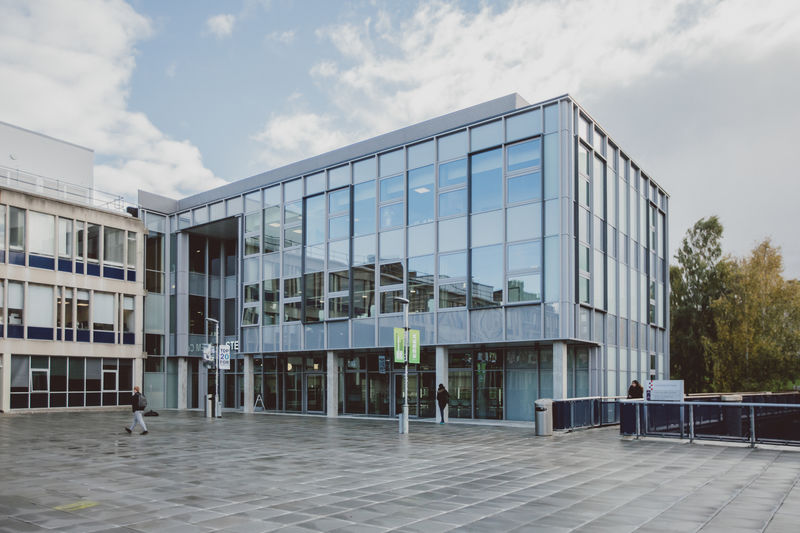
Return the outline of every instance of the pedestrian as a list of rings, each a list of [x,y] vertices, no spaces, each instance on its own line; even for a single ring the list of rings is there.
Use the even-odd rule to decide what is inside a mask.
[[[130,427],[125,427],[126,432],[131,434],[137,423],[141,426],[143,430],[141,434],[144,435],[148,434],[148,431],[142,415],[145,407],[146,407],[146,398],[141,394],[139,386],[134,386],[134,393],[131,399],[131,403],[133,414],[133,421]],[[145,400],[144,402],[140,402],[140,398]]]
[[[441,416],[440,424],[445,424],[444,411],[449,402],[449,393],[445,388],[443,384],[439,384],[436,396]]]
[[[639,399],[643,398],[644,392],[643,388],[637,380],[633,380],[628,390],[627,399]]]

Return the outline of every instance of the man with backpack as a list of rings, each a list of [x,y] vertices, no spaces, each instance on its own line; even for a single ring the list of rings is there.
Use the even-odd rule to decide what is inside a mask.
[[[126,432],[131,434],[137,423],[143,428],[142,435],[148,434],[147,428],[142,416],[143,412],[147,405],[147,401],[145,396],[141,394],[139,386],[134,386],[134,394],[132,395],[131,404],[134,416],[133,421],[130,427],[125,427]]]

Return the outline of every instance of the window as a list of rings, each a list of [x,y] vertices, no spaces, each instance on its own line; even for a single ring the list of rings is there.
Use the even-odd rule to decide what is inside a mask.
[[[73,251],[73,222],[71,219],[59,218],[59,242],[58,246],[59,250],[59,256],[65,258],[71,258]]]
[[[471,285],[471,307],[476,308],[497,305],[503,303],[503,257],[501,245],[495,245],[478,248],[474,248],[471,252],[472,265],[471,274],[472,278]]]
[[[5,250],[5,236],[6,230],[5,232],[6,222],[6,205],[0,205],[0,250]]]
[[[502,208],[503,198],[502,169],[502,149],[498,149],[471,156],[471,208],[473,213]]]
[[[507,147],[507,171],[512,172],[531,167],[537,167],[541,165],[541,139],[536,139]]]
[[[80,262],[82,262],[84,258],[85,236],[85,230],[84,232],[85,223],[82,221],[76,221],[75,224],[76,246],[76,259]]]
[[[99,262],[100,231],[101,229],[100,225],[88,223],[87,240],[87,259],[91,262]]]
[[[281,230],[280,217],[280,206],[267,207],[264,211],[264,218],[263,227],[264,231],[263,248],[263,253],[270,253],[280,250],[280,234]]]
[[[76,290],[77,308],[77,328],[80,330],[89,330],[89,318],[90,314],[89,301],[89,291],[81,290]]]
[[[13,251],[25,251],[25,210],[11,206],[9,208],[9,249]]]
[[[353,286],[353,313],[355,318],[375,316],[375,291],[374,268],[373,264],[352,268]]]
[[[135,298],[132,296],[123,296],[123,332],[127,333],[131,333],[135,332]]]
[[[103,254],[104,262],[116,266],[123,266],[125,241],[125,231],[119,229],[106,226],[103,233],[104,237],[104,241]]]
[[[376,217],[375,210],[376,201],[375,182],[371,181],[354,186],[353,225],[353,236],[370,234],[375,232]]]
[[[262,325],[269,325],[277,324],[279,321],[279,299],[280,279],[268,279],[263,281],[262,310]]]
[[[427,256],[409,258],[408,263],[408,297],[410,301],[409,310],[410,313],[421,312],[434,312],[434,255]]]
[[[24,311],[24,285],[20,282],[8,281],[8,325],[23,325]]]
[[[298,201],[289,203],[284,206],[284,246],[289,247],[302,244],[302,201]]]
[[[32,211],[28,211],[29,233],[29,252],[33,254],[48,256],[53,256],[55,252],[55,216]]]
[[[29,308],[34,309],[35,313],[30,313],[26,321],[28,326],[50,328],[54,328],[54,287],[42,285],[29,284],[28,289],[28,296]]]
[[[432,221],[434,218],[434,165],[429,165],[409,172],[408,177],[409,196],[408,201],[408,225],[414,225]]]
[[[346,271],[330,272],[328,276],[328,318],[347,318],[349,314],[349,272],[345,270]]]
[[[109,293],[95,292],[94,297],[93,326],[95,331],[114,331],[115,316],[114,309],[114,294]]]

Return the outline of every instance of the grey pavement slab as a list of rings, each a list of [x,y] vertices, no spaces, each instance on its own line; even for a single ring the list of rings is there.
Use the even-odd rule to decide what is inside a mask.
[[[228,413],[221,419],[207,419],[194,412],[163,411],[161,417],[148,419],[149,435],[129,435],[122,430],[130,415],[121,411],[0,414],[0,532],[54,531],[185,532],[193,531],[370,532],[526,531],[583,532],[671,531],[796,533],[800,528],[800,450],[695,444],[674,440],[623,440],[614,427],[535,437],[532,426],[412,422],[409,435],[398,435],[396,420]]]

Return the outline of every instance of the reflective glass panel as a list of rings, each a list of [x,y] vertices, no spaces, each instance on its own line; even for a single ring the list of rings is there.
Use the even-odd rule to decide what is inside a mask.
[[[542,127],[542,114],[541,107],[524,113],[506,118],[506,141],[509,142],[541,133]]]
[[[431,254],[434,252],[435,244],[435,228],[434,224],[426,224],[410,227],[408,229],[408,254],[410,257]]]
[[[503,197],[502,168],[502,149],[498,149],[472,156],[471,207],[473,213],[501,208]]]
[[[541,165],[541,140],[539,138],[507,147],[507,170],[510,172],[530,167],[536,167]]]
[[[403,176],[396,176],[380,180],[380,202],[386,202],[396,200],[401,200],[403,197]]]
[[[375,253],[375,235],[373,234],[353,239],[353,265],[356,265],[374,262],[376,258]]]
[[[408,206],[408,225],[414,225],[432,221],[434,218],[434,165],[427,166],[414,170],[408,172],[409,191]]]
[[[507,242],[541,237],[542,215],[542,203],[538,203],[528,204],[507,209]]]
[[[508,245],[508,270],[511,271],[535,269],[541,268],[541,241],[534,241],[518,244]]]
[[[404,153],[402,149],[382,154],[379,155],[380,176],[387,176],[405,171],[404,158]]]
[[[465,131],[464,131],[438,138],[438,157],[439,161],[446,161],[457,157],[464,156],[467,152],[467,135]]]
[[[376,223],[375,202],[376,204],[375,182],[369,182],[354,186],[353,224],[354,226],[353,235],[362,235],[370,233],[374,233]]]
[[[541,274],[536,273],[524,275],[509,275],[508,282],[508,302],[534,301],[541,300]]]
[[[380,225],[381,229],[399,226],[403,225],[403,203],[397,203],[380,207]]]
[[[331,189],[351,184],[350,183],[350,170],[348,165],[344,165],[333,169],[328,170],[328,187]]]
[[[301,179],[297,179],[292,181],[286,182],[283,184],[284,188],[284,202],[290,202],[295,201],[301,199],[303,195],[303,183]]]
[[[443,188],[466,183],[467,171],[467,159],[461,159],[454,161],[439,165],[439,187]]]
[[[525,174],[507,179],[507,192],[509,204],[537,199],[540,199],[542,195],[541,172]]]
[[[460,252],[458,253],[439,255],[439,280],[447,278],[461,278],[466,276],[466,252]]]
[[[350,202],[350,193],[349,188],[345,188],[330,192],[328,195],[329,209],[329,213],[332,214],[342,212],[349,210]]]
[[[502,144],[504,135],[502,121],[499,120],[494,122],[482,125],[471,129],[471,150],[476,151],[485,148]]]
[[[466,188],[464,188],[439,194],[439,217],[443,218],[456,215],[462,215],[466,213],[467,209],[467,191]]]
[[[280,186],[276,185],[268,188],[263,191],[264,205],[267,206],[275,206],[280,205],[281,201],[281,193]]]
[[[411,169],[430,164],[434,162],[434,146],[433,141],[428,141],[408,147],[408,168]]]
[[[459,250],[467,247],[467,229],[466,225],[467,221],[466,217],[462,217],[439,221],[439,252]]]
[[[503,302],[503,268],[502,245],[473,248],[471,255],[472,259],[471,307],[481,307],[492,306]]]
[[[306,198],[306,244],[318,244],[325,241],[325,227],[326,223],[325,204],[325,198],[324,194]]]
[[[354,182],[358,183],[372,179],[376,177],[376,162],[374,157],[353,163],[353,174]]]
[[[329,220],[329,240],[339,240],[347,238],[349,235],[349,216],[345,215],[344,216],[332,217]]]
[[[384,232],[380,233],[380,260],[386,260],[404,258],[404,233],[403,229],[399,229],[392,231]]]
[[[350,244],[349,240],[342,240],[340,241],[330,242],[328,246],[328,269],[340,268],[349,266],[349,248]],[[371,236],[366,237],[371,239]]]
[[[497,210],[486,213],[477,214],[471,216],[471,246],[473,247],[499,243],[503,241],[503,210]]]

